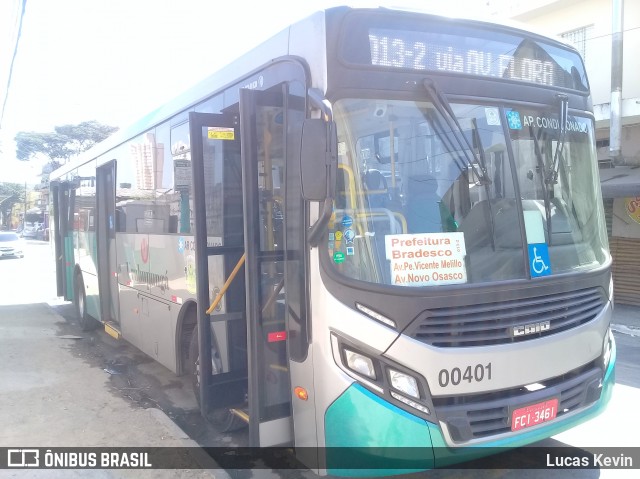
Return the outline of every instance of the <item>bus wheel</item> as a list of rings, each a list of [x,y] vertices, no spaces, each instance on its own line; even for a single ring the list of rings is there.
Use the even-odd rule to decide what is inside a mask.
[[[76,275],[74,297],[74,302],[76,310],[76,315],[82,331],[90,331],[95,329],[98,325],[97,321],[92,318],[87,312],[86,305],[86,296],[82,279],[80,275]]]
[[[221,432],[229,432],[241,429],[247,426],[247,423],[237,416],[230,412],[229,408],[219,408],[207,413],[207,416]],[[189,349],[189,373],[191,377],[192,387],[199,407],[201,408],[200,397],[200,368],[198,344],[198,332],[197,325],[192,334]],[[212,374],[218,374],[222,372],[221,362],[216,348],[213,344],[211,348],[212,366]]]

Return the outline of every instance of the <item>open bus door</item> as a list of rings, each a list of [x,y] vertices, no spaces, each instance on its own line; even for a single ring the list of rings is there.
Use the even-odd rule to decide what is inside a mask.
[[[220,416],[219,412],[239,411],[245,407],[247,391],[247,374],[244,277],[241,261],[244,255],[242,208],[240,149],[240,137],[236,115],[199,113],[191,112],[189,118],[193,196],[195,259],[197,314],[197,352],[198,399],[203,417],[213,414]],[[210,284],[210,269],[221,267],[231,287],[218,291],[219,286]],[[224,296],[224,308],[218,302]],[[219,307],[210,307],[215,300]],[[232,276],[231,271],[238,273]]]
[[[282,86],[273,91],[265,92],[241,90],[239,110],[223,115],[190,113],[190,124],[194,198],[199,357],[200,404],[204,416],[224,408],[249,423],[249,447],[260,447],[292,444],[291,396],[287,349],[285,263],[284,241],[285,133]],[[224,217],[223,246],[207,246],[208,225],[210,212],[206,207],[207,175],[223,175],[224,195],[222,210]],[[227,282],[225,312],[209,316],[207,309],[215,299],[209,283],[209,256],[224,255],[225,278],[230,278],[233,270],[239,273]],[[224,341],[230,358],[228,370],[212,373],[212,351]],[[233,163],[240,167],[242,195],[229,189],[227,178],[233,182]],[[227,324],[226,337],[211,337],[211,325],[221,321]],[[231,207],[234,193],[241,199],[241,208]],[[234,351],[243,350],[243,358],[234,357]],[[207,163],[220,167],[206,167]]]
[[[65,258],[65,250],[63,240],[65,237],[67,222],[62,220],[63,216],[66,220],[68,197],[68,188],[60,182],[51,182],[51,195],[53,207],[53,213],[50,222],[50,230],[54,248],[56,271],[56,286],[57,296],[62,296],[67,300],[72,299],[67,293]]]
[[[100,301],[100,320],[107,325],[119,322],[119,312],[115,237],[115,208],[116,160],[107,163],[97,168],[96,175],[96,198],[97,208],[96,227],[98,284]]]
[[[287,308],[285,264],[285,194],[286,120],[284,96],[287,87],[283,85],[266,91],[244,89],[240,91],[240,115],[241,121],[245,235],[246,308],[248,339],[249,381],[249,447],[261,447],[291,444],[293,436],[289,365],[288,361],[286,315]]]
[[[51,238],[53,240],[55,256],[57,295],[68,301],[74,300],[73,281],[74,251],[74,241],[73,237],[74,219],[75,188],[69,182],[63,181],[53,182],[51,189],[53,201],[53,216],[50,222],[50,227],[53,234]]]

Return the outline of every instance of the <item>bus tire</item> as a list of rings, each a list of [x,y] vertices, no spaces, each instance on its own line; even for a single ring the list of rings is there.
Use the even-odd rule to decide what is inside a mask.
[[[196,323],[189,345],[188,362],[188,371],[191,378],[191,384],[199,408],[202,407],[200,400],[200,376],[199,359],[198,336],[198,328]],[[229,408],[219,408],[207,413],[207,416],[221,432],[229,432],[241,429],[248,425],[240,418],[230,412]],[[221,372],[220,363],[215,346],[212,346],[212,370],[213,374],[217,374]]]
[[[74,296],[74,302],[76,310],[76,315],[82,331],[92,331],[98,326],[98,322],[87,313],[86,302],[86,294],[81,276],[78,273],[74,282],[75,287]]]

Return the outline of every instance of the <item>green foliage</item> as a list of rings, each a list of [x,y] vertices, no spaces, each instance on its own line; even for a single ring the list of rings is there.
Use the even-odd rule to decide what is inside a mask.
[[[1,226],[7,226],[7,222],[14,204],[24,201],[24,197],[25,189],[24,185],[6,182],[0,182],[0,217],[3,221]]]
[[[18,132],[15,138],[16,144],[16,156],[18,160],[25,161],[30,159],[37,155],[42,155],[48,158],[51,163],[56,164],[63,163],[80,153],[89,149],[115,132],[118,128],[102,124],[96,121],[88,121],[73,125],[64,125],[55,127],[54,132]]]
[[[5,182],[0,182],[0,197],[6,197],[15,196],[19,199],[22,199],[24,192],[25,187],[22,184]]]
[[[53,133],[25,132],[18,132],[15,138],[16,144],[16,156],[18,160],[25,161],[30,159],[37,154],[42,154],[52,161],[57,159],[66,160],[70,158],[73,154],[71,150],[65,146],[69,139]]]
[[[75,154],[85,151],[105,139],[118,130],[118,128],[102,124],[96,121],[88,121],[73,125],[66,125],[55,127],[55,132],[60,136],[68,138],[70,141],[67,142],[66,147],[74,151]]]

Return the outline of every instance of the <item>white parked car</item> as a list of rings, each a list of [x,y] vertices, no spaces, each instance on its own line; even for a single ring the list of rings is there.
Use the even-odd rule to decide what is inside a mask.
[[[14,232],[0,231],[0,258],[9,257],[24,257],[24,240],[20,238],[18,234]]]

